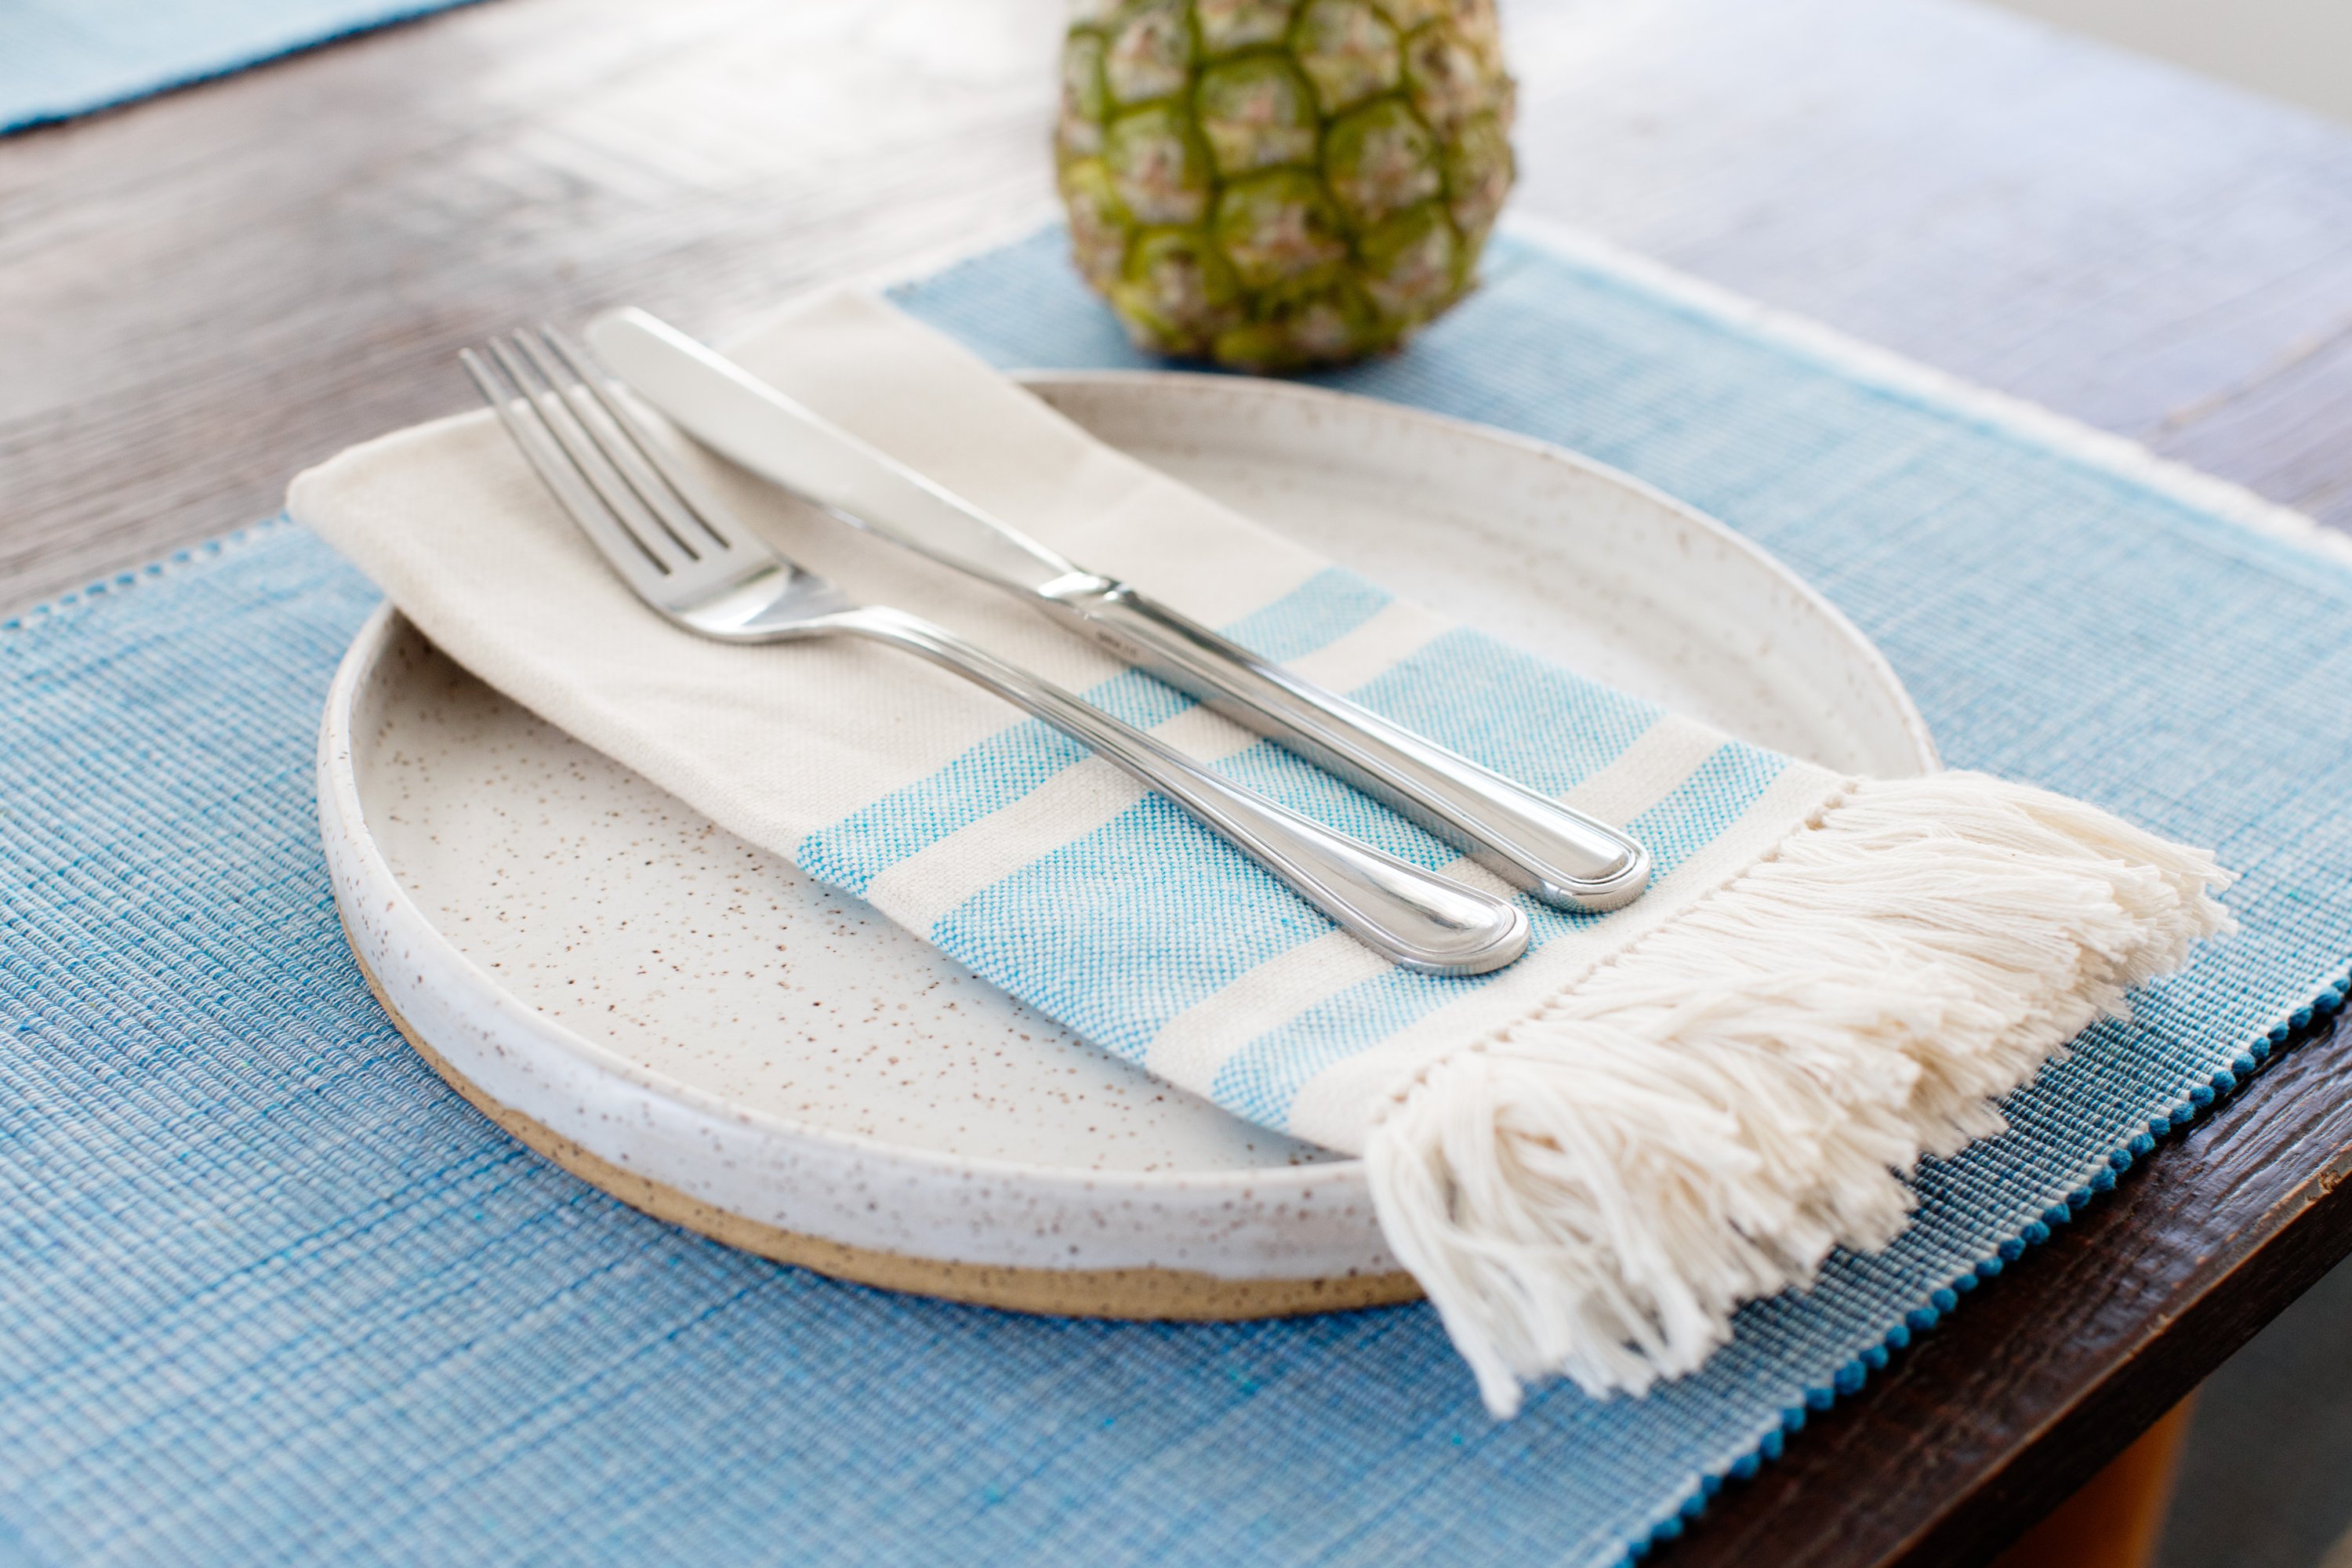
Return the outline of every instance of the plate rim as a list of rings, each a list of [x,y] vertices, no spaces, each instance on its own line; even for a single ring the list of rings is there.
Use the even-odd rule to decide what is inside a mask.
[[[1814,584],[1762,545],[1703,510],[1622,468],[1558,443],[1485,423],[1360,394],[1299,382],[1215,372],[1164,369],[1081,369],[1019,368],[1005,374],[1023,385],[1161,385],[1185,394],[1231,391],[1237,384],[1250,386],[1252,395],[1330,407],[1370,408],[1455,436],[1509,447],[1547,461],[1559,462],[1636,494],[1717,541],[1779,580],[1821,615],[1869,668],[1882,692],[1892,695],[1899,724],[1920,773],[1940,771],[1944,765],[1931,731],[1910,691],[1876,643]]]
[[[689,1110],[845,1155],[961,1179],[976,1175],[1016,1179],[1031,1189],[1070,1198],[1112,1194],[1171,1194],[1281,1198],[1317,1185],[1366,1186],[1362,1159],[1347,1155],[1314,1163],[1212,1170],[1084,1170],[982,1154],[952,1154],[803,1121],[732,1101],[632,1059],[570,1026],[502,986],[435,924],[393,870],[367,821],[355,763],[357,700],[362,681],[373,676],[406,619],[388,599],[371,613],[341,658],[322,707],[317,762],[319,813],[331,868],[338,837],[360,858],[369,889],[391,889],[404,939],[429,944],[444,971],[463,975],[481,996],[527,1016],[530,1031],[594,1068]],[[1564,463],[1664,508],[1760,567],[1828,620],[1896,706],[1896,714],[1922,773],[1940,766],[1923,715],[1882,651],[1835,605],[1779,558],[1712,516],[1622,470],[1544,439],[1359,394],[1282,381],[1179,370],[1022,370],[1008,373],[1024,387],[1160,386],[1189,395],[1214,392],[1368,412],[1431,426],[1444,435],[1508,447],[1548,462]],[[342,876],[332,879],[339,905],[348,896]],[[358,955],[358,940],[346,921],[346,937]]]
[[[845,1153],[887,1156],[893,1163],[923,1166],[959,1175],[976,1171],[1055,1184],[1075,1194],[1108,1186],[1200,1190],[1228,1185],[1251,1188],[1295,1175],[1328,1181],[1339,1172],[1361,1172],[1361,1159],[1351,1156],[1305,1165],[1247,1167],[1204,1173],[1142,1170],[1087,1173],[986,1155],[955,1155],[796,1120],[740,1104],[638,1062],[580,1032],[503,986],[440,930],[394,871],[373,833],[365,830],[349,716],[354,711],[359,687],[391,649],[401,627],[435,647],[388,599],[373,610],[337,666],[322,716],[319,754],[319,807],[323,833],[341,830],[349,851],[359,858],[372,887],[393,890],[403,929],[427,942],[446,966],[464,974],[482,994],[528,1016],[530,1028],[642,1089],[674,1100],[698,1112],[835,1147]],[[356,942],[346,920],[344,932],[357,957]],[[335,889],[340,903],[344,892],[339,878]]]

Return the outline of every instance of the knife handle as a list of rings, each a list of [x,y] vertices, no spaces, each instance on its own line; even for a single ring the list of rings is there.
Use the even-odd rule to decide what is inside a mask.
[[[1381,801],[1514,885],[1553,906],[1601,911],[1629,903],[1644,890],[1651,876],[1651,856],[1637,839],[1467,759],[1277,666],[1118,581],[1088,576],[1049,585],[1034,602],[1091,634],[1122,658]]]

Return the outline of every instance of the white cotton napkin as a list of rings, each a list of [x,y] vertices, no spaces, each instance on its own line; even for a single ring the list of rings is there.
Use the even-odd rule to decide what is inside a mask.
[[[1591,1390],[1638,1390],[1700,1364],[1743,1301],[1807,1281],[1832,1246],[1882,1247],[1909,1213],[1908,1170],[2001,1126],[1995,1104],[2079,1032],[2227,924],[2213,860],[2079,803],[1971,773],[1866,783],[1766,753],[1462,631],[1412,604],[1333,588],[1328,563],[1089,437],[967,353],[865,294],[832,293],[783,315],[732,352],[789,395],[1087,567],[1130,580],[1205,624],[1291,637],[1295,667],[1327,684],[1425,714],[1455,743],[1671,848],[1648,895],[1606,918],[1530,909],[1539,945],[1510,969],[1469,982],[1402,975],[1103,762],[1070,759],[1011,708],[949,673],[864,640],[747,648],[693,638],[641,606],[572,526],[486,410],[383,437],[299,477],[289,510],[363,567],[439,647],[493,686],[746,837],[855,892],[1005,987],[1172,1083],[1282,1131],[1365,1157],[1387,1239],[1429,1292],[1498,1414],[1516,1408],[1520,1379],[1565,1372]],[[1004,596],[799,508],[766,485],[695,456],[746,521],[858,597],[924,615],[1074,689],[1140,690],[1105,653]],[[1198,707],[1170,700],[1152,710],[1160,737],[1434,866],[1452,853]],[[1301,638],[1311,610],[1369,605]]]

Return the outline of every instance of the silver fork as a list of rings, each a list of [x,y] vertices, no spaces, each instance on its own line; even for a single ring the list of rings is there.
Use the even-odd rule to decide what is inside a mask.
[[[1530,923],[1513,903],[1367,847],[1235,784],[1058,687],[913,616],[882,605],[858,605],[830,582],[799,567],[744,527],[710,495],[581,347],[545,327],[488,342],[488,358],[467,350],[460,360],[527,458],[608,563],[646,604],[688,631],[728,642],[767,643],[834,636],[862,637],[911,652],[961,675],[1076,739],[1185,809],[1376,952],[1404,968],[1439,974],[1478,974],[1511,963],[1528,948]]]

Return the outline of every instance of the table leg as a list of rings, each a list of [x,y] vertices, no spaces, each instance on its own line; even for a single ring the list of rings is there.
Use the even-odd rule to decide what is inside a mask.
[[[2183,1400],[2077,1491],[1994,1561],[1993,1568],[2152,1568],[2173,1490],[2179,1459],[2195,1401],[2194,1394]]]

